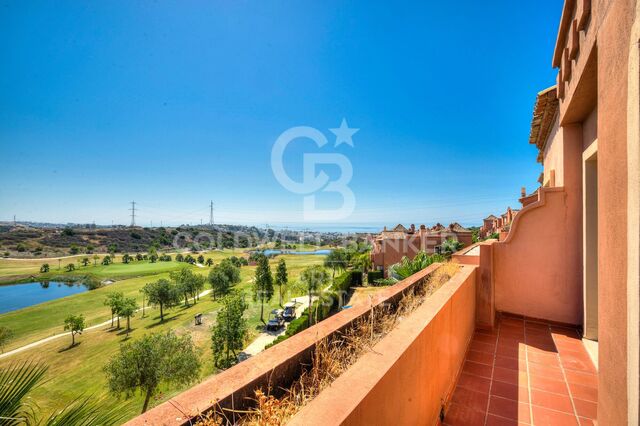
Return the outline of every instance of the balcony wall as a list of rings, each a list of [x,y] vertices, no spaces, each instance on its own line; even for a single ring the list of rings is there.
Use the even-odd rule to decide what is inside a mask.
[[[495,293],[495,310],[563,323],[577,325],[582,323],[582,270],[580,194],[570,193],[562,187],[555,188],[540,188],[540,200],[527,206],[516,216],[506,240],[492,244],[493,258],[493,277]]]
[[[434,264],[429,267],[394,285],[383,290],[373,298],[370,306],[362,305],[345,310],[309,328],[241,363],[212,377],[128,422],[126,426],[139,426],[143,425],[164,426],[190,425],[189,419],[211,410],[215,407],[245,409],[254,396],[254,390],[276,385],[285,386],[292,382],[300,373],[301,364],[309,364],[311,353],[318,341],[343,329],[357,319],[367,314],[371,308],[382,304],[399,300],[405,291],[419,283],[437,268],[440,264]],[[464,357],[464,347],[458,348],[459,344],[450,341],[455,337],[442,330],[438,332],[446,336],[449,347],[455,346],[454,356]],[[451,285],[445,285],[444,292],[439,290],[433,297],[445,303],[450,297]],[[447,325],[459,330],[461,318],[451,318],[447,314]],[[466,309],[473,309],[473,301],[463,301],[457,296],[455,306],[463,302]],[[458,273],[451,281],[455,283],[461,281]],[[465,267],[464,276],[471,274],[470,270]],[[432,302],[424,305],[434,306]]]
[[[381,424],[408,425],[437,423],[443,404],[447,402],[456,383],[475,324],[475,300],[476,266],[465,265],[460,272],[438,290],[369,352],[360,358],[354,365],[293,418],[289,424],[302,426],[335,424],[350,425]]]

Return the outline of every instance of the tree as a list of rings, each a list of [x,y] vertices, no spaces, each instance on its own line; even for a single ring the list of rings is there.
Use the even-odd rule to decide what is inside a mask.
[[[96,254],[95,253],[93,257],[94,263],[94,267],[97,266],[97,261],[99,260],[99,256]]]
[[[308,325],[311,326],[311,317],[310,312],[312,304],[312,297],[313,293],[317,292],[319,288],[321,288],[327,284],[329,280],[328,272],[322,266],[317,265],[310,267],[306,268],[302,273],[300,279],[305,285],[307,289],[308,293],[309,301],[309,306]]]
[[[147,284],[142,288],[147,298],[148,303],[154,305],[159,306],[160,310],[160,321],[164,321],[164,308],[170,308],[180,303],[180,294],[176,286],[166,279],[160,279],[157,281]]]
[[[441,246],[441,251],[443,255],[449,256],[463,248],[464,244],[459,241],[453,238],[449,238],[445,240],[445,241]]]
[[[47,263],[46,263],[41,266],[40,271],[41,273],[45,273],[49,272],[50,268],[50,265]]]
[[[75,346],[75,334],[82,334],[85,327],[85,320],[84,315],[75,315],[71,314],[65,319],[64,324],[64,330],[71,332],[72,339],[72,343],[71,347]]]
[[[212,288],[214,298],[225,295],[231,290],[233,286],[241,281],[240,274],[240,269],[234,265],[229,261],[225,259],[217,265],[212,268],[208,276],[208,280]]]
[[[127,319],[127,326],[126,331],[128,336],[131,329],[130,323],[130,319],[134,316],[137,309],[138,309],[137,304],[135,298],[131,297],[123,298],[119,307],[119,314]]]
[[[348,264],[348,259],[345,250],[341,249],[334,249],[327,255],[324,261],[324,266],[332,269],[332,279],[335,280],[335,274],[337,270],[345,270]]]
[[[261,305],[261,313],[260,320],[266,325],[264,318],[264,302],[271,300],[274,291],[273,286],[273,279],[270,268],[268,258],[263,255],[258,258],[253,287],[253,293],[254,301],[260,301]]]
[[[170,278],[175,284],[179,292],[184,296],[185,306],[188,306],[188,300],[189,296],[192,296],[195,304],[197,296],[204,286],[205,279],[202,275],[196,274],[188,267],[184,267],[179,270],[170,273]]]
[[[136,260],[138,261],[142,261],[143,259],[143,255],[139,253],[138,252],[135,256]]]
[[[183,262],[184,260],[184,256],[182,254],[178,253],[177,255],[176,253],[175,260],[178,262]]]
[[[1,354],[4,350],[5,345],[13,338],[14,334],[14,332],[10,329],[9,328],[4,326],[0,326],[0,352]]]
[[[88,257],[84,257],[81,261],[82,265],[85,267],[90,263],[90,259]]]
[[[113,358],[104,368],[107,378],[110,391],[117,394],[124,394],[128,399],[138,390],[144,395],[143,413],[147,410],[150,399],[162,383],[169,383],[180,386],[189,384],[197,379],[200,366],[200,362],[190,335],[179,336],[170,331],[165,334],[149,334],[136,341],[122,344],[120,350],[120,355]]]
[[[75,244],[71,244],[70,249],[70,254],[75,255],[79,253],[80,252],[80,248]]]
[[[67,272],[70,272],[75,270],[75,265],[72,263],[68,263],[70,264],[67,264],[65,268]]]
[[[104,305],[109,307],[111,311],[111,329],[114,325],[114,318],[116,315],[118,319],[117,324],[117,328],[120,329],[120,311],[124,298],[124,294],[121,292],[113,292],[108,294],[106,300],[104,301]]]
[[[122,257],[122,261],[124,264],[128,264],[132,259],[131,256],[127,253],[125,253]]]
[[[278,285],[279,289],[279,303],[282,307],[282,302],[283,296],[282,287],[284,286],[286,288],[288,281],[288,274],[285,260],[280,258],[277,268],[276,272],[275,281],[276,285]]]
[[[27,360],[20,363],[12,363],[0,369],[0,424],[10,426],[16,425],[79,426],[109,426],[119,424],[123,421],[126,413],[119,404],[106,404],[93,395],[77,398],[71,403],[63,407],[47,418],[43,417],[38,406],[33,404],[29,395],[32,391],[42,384],[48,368],[44,363]]]
[[[199,264],[203,264],[205,263],[205,259],[203,255],[199,255],[197,259],[197,261]]]
[[[110,244],[107,249],[111,256],[112,257],[114,257],[116,252],[118,251],[118,247],[117,244],[113,243],[115,244]]]
[[[112,262],[112,257],[109,255],[105,255],[102,261],[102,265],[107,266],[111,264]]]
[[[158,255],[154,253],[152,254],[150,254],[149,257],[150,263],[156,263],[156,262],[158,259]]]
[[[233,292],[222,299],[222,306],[217,315],[217,320],[215,325],[212,329],[212,347],[215,366],[221,368],[226,368],[231,366],[237,358],[236,352],[242,349],[248,332],[246,320],[243,317],[245,311],[248,307],[241,293],[237,292]]]
[[[211,258],[207,258],[205,264],[205,265],[209,267],[213,266],[214,263],[212,259]]]

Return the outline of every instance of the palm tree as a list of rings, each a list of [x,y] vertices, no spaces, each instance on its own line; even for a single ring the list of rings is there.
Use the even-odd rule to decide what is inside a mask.
[[[91,396],[78,398],[62,409],[52,414],[46,419],[39,414],[39,408],[30,399],[28,394],[38,386],[43,380],[48,367],[40,362],[26,361],[22,363],[14,363],[6,367],[0,368],[0,424],[9,426],[27,424],[35,424],[49,426],[85,426],[112,425],[119,424],[123,419],[124,410],[116,405],[107,406],[101,403],[98,398]]]

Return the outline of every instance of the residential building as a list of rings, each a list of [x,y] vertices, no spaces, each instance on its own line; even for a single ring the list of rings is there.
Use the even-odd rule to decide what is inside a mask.
[[[374,268],[380,270],[385,270],[391,265],[399,262],[405,256],[411,259],[419,252],[433,253],[438,252],[441,244],[449,238],[457,239],[465,246],[472,245],[472,232],[457,223],[453,223],[446,227],[438,223],[431,228],[421,225],[418,230],[413,223],[408,229],[400,224],[390,230],[385,227],[381,233],[372,239],[372,248],[371,257]]]

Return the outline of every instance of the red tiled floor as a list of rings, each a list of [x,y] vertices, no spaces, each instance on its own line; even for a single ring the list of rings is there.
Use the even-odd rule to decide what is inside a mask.
[[[486,352],[482,352],[470,350],[467,354],[466,360],[488,365],[493,365],[494,358],[493,354],[488,353]]]
[[[578,416],[590,419],[596,419],[597,415],[597,403],[582,400],[573,398],[573,402],[575,407],[576,412]]]
[[[529,423],[529,415],[530,409],[528,404],[495,396],[491,396],[490,400],[488,413],[498,416],[519,421],[525,423]]]
[[[529,401],[529,389],[525,386],[519,386],[507,383],[502,382],[494,381],[491,386],[491,395],[493,395],[521,402],[528,403]]]
[[[474,410],[459,404],[451,404],[444,421],[444,425],[459,426],[475,426],[484,424],[485,412]]]
[[[570,397],[566,395],[560,395],[546,392],[535,389],[531,389],[531,404],[571,414],[574,412]]]
[[[570,328],[551,325],[543,321],[534,321],[510,316],[499,318],[496,331],[477,330],[471,343],[460,378],[443,424],[452,425],[589,425],[596,424],[598,384],[596,371],[584,347],[577,331]]]
[[[476,392],[476,391],[458,387],[456,390],[452,399],[452,403],[459,404],[466,407],[474,409],[480,411],[486,411],[487,406],[489,397],[489,393]]]

